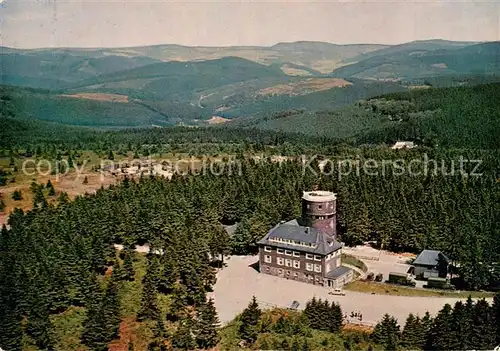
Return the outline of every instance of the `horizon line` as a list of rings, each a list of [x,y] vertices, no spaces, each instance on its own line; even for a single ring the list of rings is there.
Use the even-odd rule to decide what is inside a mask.
[[[315,40],[282,41],[269,45],[190,45],[174,43],[145,44],[121,46],[57,46],[35,47],[18,47],[14,46],[0,45],[1,48],[4,48],[18,50],[38,50],[61,49],[80,49],[84,50],[113,49],[128,49],[144,47],[171,46],[177,46],[191,48],[235,48],[239,47],[246,48],[270,48],[282,44],[314,43],[316,43],[340,46],[365,45],[395,46],[418,42],[444,41],[446,42],[475,44],[492,42],[500,42],[500,40],[482,40],[478,41],[456,40],[451,40],[440,38],[430,38],[426,39],[419,39],[395,44],[379,43],[371,43],[367,42],[340,44],[331,42]]]

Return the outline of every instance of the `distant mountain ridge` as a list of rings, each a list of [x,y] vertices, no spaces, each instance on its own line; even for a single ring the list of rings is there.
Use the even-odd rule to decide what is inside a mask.
[[[47,90],[33,95],[33,103],[28,98],[30,94],[23,92],[16,93],[17,99],[26,103],[26,116],[68,124],[107,126],[138,126],[187,124],[202,125],[215,116],[230,119],[264,115],[291,109],[302,109],[312,112],[324,109],[331,109],[380,94],[430,86],[471,85],[496,81],[495,75],[500,75],[500,42],[478,43],[429,40],[396,45],[357,44],[347,45],[305,41],[278,44],[267,47],[190,47],[179,45],[160,45],[125,48],[51,48],[26,50],[0,47],[0,84]],[[134,114],[141,114],[134,122]]]

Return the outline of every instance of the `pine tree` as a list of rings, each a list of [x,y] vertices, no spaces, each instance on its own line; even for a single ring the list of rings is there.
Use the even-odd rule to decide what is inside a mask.
[[[123,269],[123,278],[128,281],[133,281],[135,278],[135,274],[133,266],[133,258],[135,253],[132,249],[126,248],[124,251]]]
[[[156,285],[154,280],[155,278],[151,271],[147,271],[143,279],[143,287],[141,305],[137,317],[138,321],[147,320],[157,320],[159,317],[159,311],[157,303],[157,295]]]
[[[46,299],[46,295],[39,291],[31,292],[30,296],[29,307],[30,307],[27,320],[27,326],[26,331],[33,339],[39,349],[46,350],[46,349],[51,350],[53,347],[52,325],[50,319],[49,310]],[[40,281],[37,285],[39,286]]]
[[[420,319],[415,317],[414,315],[410,313],[406,320],[406,322],[402,332],[401,339],[401,343],[404,348],[409,349],[414,349],[419,348],[419,332],[421,328],[420,323]]]
[[[472,306],[472,300],[468,300],[468,305],[464,305],[460,300],[455,304],[452,312],[453,328],[455,345],[452,345],[453,349],[470,349],[471,341],[471,331],[473,320],[472,321],[473,313],[473,307],[468,307],[470,302],[471,306]]]
[[[371,335],[372,339],[377,343],[382,345],[388,350],[396,350],[399,340],[400,329],[395,318],[386,314],[385,314],[382,319],[375,327]]]
[[[105,325],[106,335],[106,341],[110,341],[114,339],[118,334],[121,319],[120,318],[120,308],[119,301],[117,293],[117,285],[115,279],[118,279],[112,277],[108,283],[103,301],[102,311]]]
[[[472,323],[471,343],[471,347],[478,350],[487,350],[492,349],[496,346],[496,327],[494,324],[495,320],[492,312],[493,312],[486,300],[482,299],[476,302],[474,308]]]
[[[426,349],[439,350],[451,350],[452,346],[457,344],[453,330],[453,322],[451,314],[451,307],[449,304],[445,304],[445,306],[439,312],[433,321],[429,334],[428,345],[427,343]]]
[[[220,339],[217,332],[218,322],[217,314],[215,308],[214,304],[212,299],[209,299],[207,303],[202,305],[198,307],[197,315],[196,328],[196,341],[199,348],[206,349],[211,348],[216,346]]]
[[[494,320],[494,324],[496,327],[496,344],[500,345],[500,293],[496,293],[493,300],[492,307],[492,313]]]
[[[86,310],[87,314],[86,319],[84,322],[84,330],[81,337],[81,342],[92,350],[101,351],[107,350],[107,332],[105,328],[105,321],[103,311],[103,296],[100,284],[95,276],[91,277],[92,285],[92,289],[91,294],[88,298],[86,305]]]
[[[185,318],[187,319],[181,320],[180,324],[173,336],[172,341],[172,345],[174,349],[187,350],[194,350],[196,347],[196,342],[194,338],[191,330],[193,322],[189,318]]]
[[[426,312],[423,318],[421,319],[419,332],[418,337],[418,347],[422,349],[426,346],[429,336],[433,321],[431,316],[430,316],[429,312]]]
[[[258,322],[261,316],[261,311],[258,306],[255,296],[253,296],[251,301],[246,309],[242,313],[240,318],[241,322],[239,329],[240,338],[250,343],[252,343],[256,340],[258,332],[257,327]]]

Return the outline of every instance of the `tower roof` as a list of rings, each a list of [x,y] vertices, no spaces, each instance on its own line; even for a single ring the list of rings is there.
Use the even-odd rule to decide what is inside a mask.
[[[328,191],[314,190],[316,191],[303,192],[303,194],[302,198],[307,201],[316,202],[324,202],[336,200],[336,194],[332,192]]]

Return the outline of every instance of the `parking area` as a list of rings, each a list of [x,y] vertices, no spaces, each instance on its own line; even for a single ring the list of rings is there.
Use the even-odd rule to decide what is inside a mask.
[[[411,266],[405,262],[409,261],[407,260],[415,256],[404,254],[400,255],[375,249],[367,245],[362,246],[357,246],[352,248],[348,247],[343,247],[343,252],[361,259],[368,267],[368,272],[374,272],[375,274],[382,273],[383,275],[383,279],[386,280],[390,272],[407,273]]]
[[[400,323],[404,322],[409,313],[422,315],[428,310],[432,315],[442,308],[445,303],[454,304],[459,298],[437,298],[376,295],[347,291],[345,296],[337,296],[329,295],[327,288],[259,273],[251,265],[258,261],[257,256],[233,256],[225,260],[228,266],[220,271],[217,275],[217,282],[209,296],[214,298],[220,321],[225,323],[231,320],[247,306],[252,296],[256,296],[262,308],[270,308],[274,306],[287,307],[294,301],[299,301],[299,309],[305,308],[305,303],[313,297],[325,299],[338,302],[341,306],[344,313],[359,312],[363,317],[363,322],[374,325],[385,313],[389,313],[398,319]],[[395,271],[386,260],[381,260],[378,265],[373,266],[375,271],[375,267],[382,267],[386,272]],[[397,269],[405,270],[404,264],[400,267],[396,265]]]

